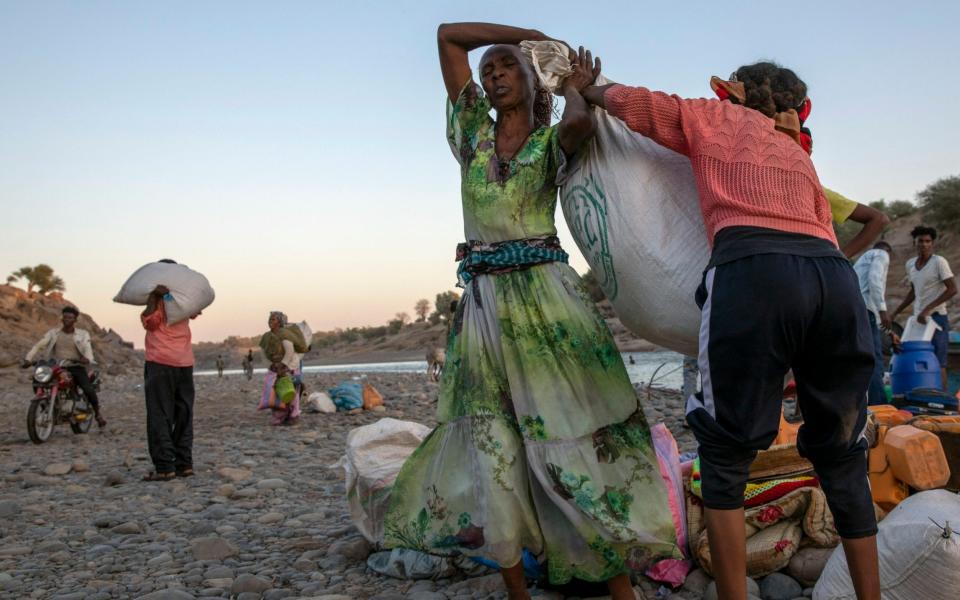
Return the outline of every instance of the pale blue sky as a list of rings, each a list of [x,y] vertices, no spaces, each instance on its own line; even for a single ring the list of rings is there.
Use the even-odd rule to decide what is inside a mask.
[[[693,97],[709,95],[708,78],[765,57],[794,68],[810,85],[816,164],[823,183],[859,201],[908,198],[937,178],[960,173],[957,66],[959,2],[807,2],[791,5],[738,2],[484,2],[69,2],[0,0],[0,202],[4,221],[0,271],[48,261],[66,278],[69,297],[104,324],[140,343],[135,310],[109,302],[127,274],[146,261],[169,255],[205,272],[218,290],[218,302],[193,325],[198,340],[263,330],[267,310],[277,307],[320,328],[380,323],[454,283],[453,248],[462,237],[458,173],[443,136],[444,90],[437,66],[435,28],[442,21],[484,20],[537,28],[571,43],[587,45],[603,58],[607,77]]]

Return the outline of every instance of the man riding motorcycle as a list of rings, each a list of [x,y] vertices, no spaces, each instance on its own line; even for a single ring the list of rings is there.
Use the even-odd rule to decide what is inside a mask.
[[[65,306],[62,311],[62,327],[51,329],[43,337],[29,352],[24,361],[25,366],[37,361],[52,358],[62,363],[72,376],[77,386],[83,390],[85,396],[94,410],[96,422],[102,430],[108,422],[102,417],[96,391],[88,376],[87,365],[95,363],[90,334],[86,330],[74,327],[80,313],[74,306]]]

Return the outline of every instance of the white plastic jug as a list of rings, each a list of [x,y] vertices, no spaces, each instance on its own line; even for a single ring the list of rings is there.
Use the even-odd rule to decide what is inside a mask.
[[[907,320],[901,340],[904,342],[919,341],[929,342],[937,330],[942,329],[933,319],[928,317],[926,324],[922,324],[917,321],[915,317],[912,316]]]

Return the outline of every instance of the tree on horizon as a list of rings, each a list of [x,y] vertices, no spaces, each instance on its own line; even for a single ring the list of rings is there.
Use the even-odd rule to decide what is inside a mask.
[[[417,316],[417,322],[425,322],[430,312],[430,304],[429,300],[424,298],[417,301],[415,305],[414,311]]]
[[[924,213],[924,217],[940,229],[960,233],[960,175],[956,176],[944,177],[932,183],[918,194],[918,199]]]
[[[42,263],[33,267],[25,266],[15,271],[8,276],[6,282],[12,284],[22,279],[26,280],[28,293],[32,293],[35,287],[41,295],[46,295],[52,292],[64,292],[66,288],[62,278],[54,274],[53,268],[46,264]]]

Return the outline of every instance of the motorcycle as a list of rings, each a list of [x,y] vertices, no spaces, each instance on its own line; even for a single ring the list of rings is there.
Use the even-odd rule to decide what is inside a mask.
[[[24,368],[34,367],[32,382],[34,397],[31,401],[27,416],[27,428],[30,439],[36,444],[40,444],[48,440],[56,424],[69,424],[74,434],[84,434],[88,432],[95,418],[93,408],[67,368],[66,362],[49,360],[24,365]],[[92,369],[89,376],[94,389],[99,391],[100,383],[99,373]]]

